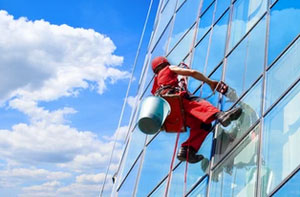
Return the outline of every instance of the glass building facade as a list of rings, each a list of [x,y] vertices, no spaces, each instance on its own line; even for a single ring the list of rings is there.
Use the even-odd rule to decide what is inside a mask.
[[[128,131],[124,144],[124,151],[119,164],[111,196],[125,197],[130,196],[163,196],[228,197],[236,196],[240,197],[269,196],[300,196],[300,51],[300,0],[160,0],[158,7],[151,37],[147,40],[148,44],[146,55],[141,58],[139,68],[133,73],[136,79],[132,81],[130,93],[135,95],[136,100],[134,108],[125,108],[124,124],[128,124]],[[163,131],[155,135],[145,135],[136,127],[139,105],[144,98],[149,96],[153,81],[153,73],[151,69],[151,59],[157,56],[166,56],[172,65],[178,65],[182,61],[215,80],[222,80],[234,89],[230,98],[217,94],[206,99],[223,111],[239,105],[243,110],[241,117],[226,128],[217,124],[205,140],[199,151],[205,157],[201,162],[194,164],[182,162],[176,159],[176,153],[181,143],[187,139],[189,132],[181,133],[167,133]],[[188,89],[196,95],[205,98],[212,93],[209,87],[191,78],[188,82]]]

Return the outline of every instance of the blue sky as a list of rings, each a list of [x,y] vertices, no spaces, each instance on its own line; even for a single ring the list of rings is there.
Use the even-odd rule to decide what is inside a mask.
[[[130,1],[116,0],[111,1],[97,0],[74,1],[68,0],[63,1],[55,0],[48,1],[32,0],[0,0],[0,67],[1,71],[0,78],[0,145],[0,196],[98,196],[113,143],[113,137],[117,128],[122,106],[140,37],[150,1],[144,1],[134,0]],[[117,152],[112,160],[116,165],[122,149],[121,142],[117,144]],[[152,20],[145,33],[148,40],[153,26]],[[121,137],[125,130],[127,125],[122,125]],[[151,13],[151,21],[155,16],[155,9]],[[154,0],[154,8],[158,2]]]

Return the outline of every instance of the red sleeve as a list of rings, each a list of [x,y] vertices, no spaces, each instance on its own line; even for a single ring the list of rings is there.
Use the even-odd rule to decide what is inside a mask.
[[[155,76],[152,89],[151,91],[152,95],[154,95],[158,87],[157,82],[157,76]]]

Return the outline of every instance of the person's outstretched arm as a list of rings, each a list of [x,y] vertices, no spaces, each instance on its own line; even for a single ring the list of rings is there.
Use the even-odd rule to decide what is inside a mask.
[[[216,86],[217,86],[218,82],[210,79],[204,75],[200,72],[196,70],[191,69],[181,68],[177,66],[169,66],[170,70],[178,74],[179,75],[185,76],[189,76],[194,78],[200,81],[202,81],[208,84],[212,90],[215,90]]]

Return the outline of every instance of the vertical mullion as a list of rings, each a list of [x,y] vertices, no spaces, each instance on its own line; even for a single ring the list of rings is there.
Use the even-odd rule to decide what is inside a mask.
[[[268,43],[270,27],[270,10],[271,0],[268,0],[267,7],[266,23],[266,28],[265,37],[266,35],[265,42],[265,53],[264,64],[263,79],[263,83],[261,99],[261,120],[259,136],[259,140],[257,157],[258,157],[257,167],[257,171],[256,190],[256,196],[260,196],[261,192],[261,181],[262,161],[262,151],[263,141],[264,123],[264,115],[263,117],[264,112],[266,95],[266,74],[268,66]]]

